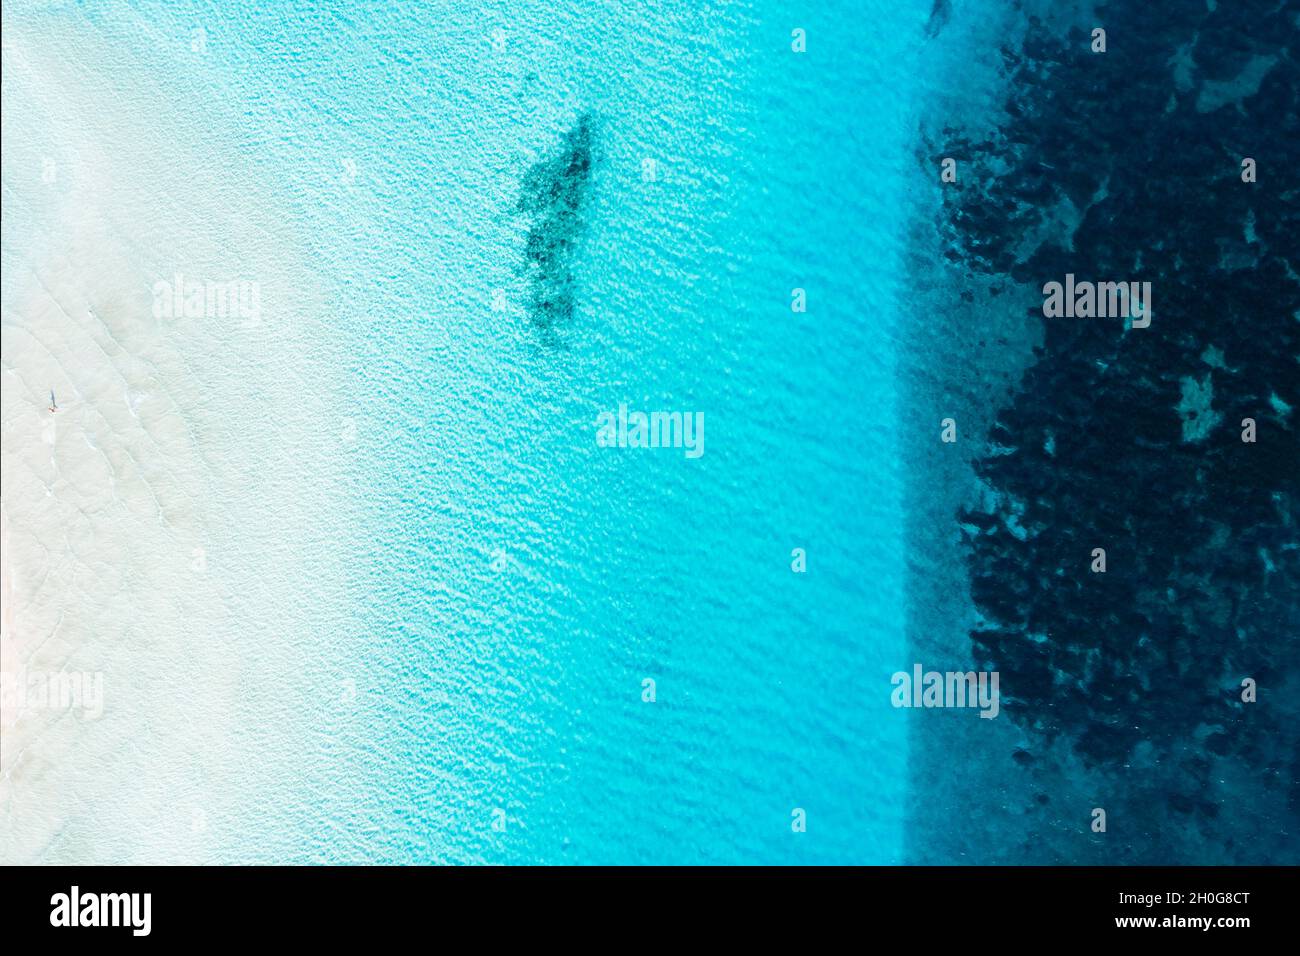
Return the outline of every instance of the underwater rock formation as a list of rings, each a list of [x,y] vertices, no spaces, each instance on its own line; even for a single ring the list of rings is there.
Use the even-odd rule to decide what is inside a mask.
[[[1044,344],[993,428],[976,468],[991,504],[958,515],[968,547],[972,595],[985,624],[972,636],[977,654],[1001,673],[1005,714],[1047,741],[1065,740],[1094,767],[1155,767],[1169,782],[1167,802],[1152,814],[1215,816],[1214,787],[1223,761],[1231,761],[1286,809],[1290,853],[1295,851],[1300,819],[1296,720],[1300,685],[1300,365],[1300,30],[1294,5],[1247,0],[1214,5],[1100,4],[1095,20],[1108,31],[1108,51],[1096,53],[1083,29],[1065,33],[1033,20],[1021,46],[1002,50],[1010,81],[1003,128],[987,141],[972,142],[953,129],[940,154],[964,159],[963,182],[945,193],[944,254],[971,276],[1002,276],[1035,290],[1070,273],[1092,280],[1153,282],[1155,308],[1149,329],[1126,328],[1120,319],[1044,318]],[[1259,686],[1259,702],[1242,701],[1246,677]],[[1096,547],[1106,549],[1106,571],[1091,569]],[[1242,177],[1246,158],[1256,161],[1257,182]],[[1255,441],[1243,441],[1245,418],[1255,420]],[[1041,315],[1041,298],[1022,302]]]
[[[576,304],[574,266],[578,238],[582,230],[593,170],[593,124],[590,114],[582,114],[561,139],[557,151],[534,164],[523,177],[521,194],[515,211],[529,218],[523,269],[529,282],[528,315],[534,326],[548,332],[572,317]]]

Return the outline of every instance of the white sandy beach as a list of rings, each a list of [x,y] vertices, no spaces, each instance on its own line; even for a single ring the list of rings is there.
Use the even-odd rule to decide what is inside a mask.
[[[341,383],[323,371],[327,357],[321,289],[304,266],[298,245],[216,125],[179,106],[172,91],[149,85],[145,70],[109,68],[124,56],[93,33],[49,35],[7,22],[4,37],[4,262],[2,395],[3,622],[0,662],[6,680],[0,746],[0,863],[204,862],[227,857],[235,829],[272,763],[284,794],[292,793],[292,724],[311,734],[305,663],[341,590],[339,564],[323,544],[322,521],[343,511],[334,461],[344,418],[330,403]],[[209,283],[252,282],[259,291],[256,315],[209,309],[197,317],[156,316],[155,287],[178,274]],[[102,687],[102,706],[33,697],[56,675]],[[256,732],[260,721],[280,721],[284,736],[271,743]],[[277,695],[277,681],[294,686],[293,694]]]

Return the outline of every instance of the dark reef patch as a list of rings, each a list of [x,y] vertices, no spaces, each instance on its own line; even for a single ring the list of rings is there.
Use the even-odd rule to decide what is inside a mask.
[[[1037,288],[1068,273],[1096,281],[1151,281],[1154,305],[1151,328],[1125,330],[1119,319],[1045,319],[1044,341],[1013,399],[1000,412],[974,468],[988,490],[985,504],[959,514],[969,553],[972,596],[983,622],[972,636],[977,658],[1001,673],[1004,712],[1046,747],[1064,742],[1090,766],[1113,774],[1143,811],[1141,839],[1131,834],[1127,862],[1293,862],[1300,847],[1300,713],[1300,242],[1300,11],[1290,2],[1158,5],[1128,0],[1099,5],[1096,19],[1108,32],[1108,52],[1092,53],[1086,31],[1061,32],[1032,19],[1020,48],[1003,48],[1011,92],[1002,129],[992,138],[971,142],[954,129],[932,162],[956,155],[970,172],[945,195],[944,254],[975,282],[1002,277]],[[1190,820],[1220,841],[1189,861],[1172,848]],[[1258,163],[1258,182],[1243,182],[1241,162],[1248,156]],[[1242,679],[1258,681],[1259,702],[1242,702]],[[1271,63],[1262,80],[1244,79],[1258,57]],[[1107,572],[1090,571],[1093,548],[1106,550]],[[1241,441],[1245,418],[1256,422],[1257,442]],[[1024,750],[1015,759],[1028,767],[1036,755]]]
[[[934,0],[925,30],[927,36],[932,38],[938,35],[949,21],[952,12],[951,0]]]
[[[533,325],[549,334],[572,318],[576,305],[574,266],[578,240],[584,226],[584,213],[588,203],[593,171],[593,119],[584,112],[562,137],[557,150],[534,164],[523,177],[521,192],[515,212],[529,218],[523,269],[529,286],[527,312]]]

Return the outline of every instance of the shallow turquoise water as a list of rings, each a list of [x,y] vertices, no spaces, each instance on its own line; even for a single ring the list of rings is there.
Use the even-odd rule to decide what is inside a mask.
[[[352,564],[346,634],[323,635],[321,669],[303,680],[355,684],[355,710],[319,716],[289,800],[251,808],[220,854],[229,859],[618,863],[899,862],[907,760],[904,715],[888,707],[888,679],[906,655],[894,356],[909,322],[900,268],[914,159],[909,135],[925,82],[913,65],[931,3],[832,3],[793,13],[783,4],[496,3],[475,14],[460,4],[359,13],[349,5],[112,5],[81,14],[141,52],[134,68],[170,70],[179,100],[221,111],[237,138],[223,142],[277,189],[286,216],[307,224],[316,270],[348,361],[332,384],[349,397],[339,421],[322,423],[322,436],[347,435],[342,449],[366,520],[337,545]],[[593,118],[594,165],[572,263],[577,310],[548,334],[530,324],[522,265],[526,220],[514,212],[524,175],[584,113]],[[705,455],[597,447],[595,416],[622,404],[704,413]],[[791,572],[791,549],[806,548],[808,573]],[[793,28],[808,30],[808,53],[791,52]],[[194,29],[204,30],[205,55],[187,57]],[[807,290],[807,313],[790,310],[793,288]],[[807,833],[792,833],[793,810],[807,811]],[[644,679],[656,681],[657,700],[642,702]]]

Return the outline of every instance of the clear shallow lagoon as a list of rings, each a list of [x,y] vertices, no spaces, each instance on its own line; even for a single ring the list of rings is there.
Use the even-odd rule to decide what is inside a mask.
[[[495,862],[899,862],[906,767],[905,718],[880,691],[905,654],[900,461],[896,453],[895,351],[909,319],[900,276],[914,158],[910,141],[925,78],[915,69],[929,4],[832,4],[794,13],[781,4],[637,7],[502,3],[471,13],[462,4],[360,14],[345,6],[114,5],[89,10],[6,7],[6,21],[72,18],[122,51],[121,69],[157,71],[177,110],[156,122],[215,140],[194,159],[258,181],[247,197],[299,227],[332,363],[296,385],[327,396],[315,438],[343,471],[355,520],[303,541],[349,569],[331,607],[307,611],[321,650],[270,710],[262,687],[239,700],[231,754],[294,751],[283,773],[264,764],[234,777],[250,796],[209,837],[211,858]],[[591,124],[592,167],[565,267],[575,293],[573,312],[545,331],[530,321],[523,249],[530,220],[516,211],[525,176],[584,115]],[[619,407],[704,412],[705,455],[597,447],[596,416]],[[269,715],[292,709],[293,747],[266,745]],[[792,548],[806,548],[808,573],[792,573]],[[793,809],[807,811],[807,834],[791,833]],[[807,30],[807,53],[791,51],[793,29]],[[791,311],[793,289],[806,290],[807,312]],[[657,681],[657,701],[642,702],[643,679]],[[6,228],[6,263],[20,253]]]
[[[903,717],[879,694],[903,649],[900,493],[891,374],[900,311],[897,270],[905,223],[909,98],[897,89],[897,60],[914,55],[924,16],[882,6],[858,35],[842,30],[846,10],[799,21],[762,7],[701,12],[682,4],[647,20],[642,10],[507,9],[474,25],[391,24],[401,63],[329,28],[307,46],[353,61],[361,76],[329,72],[287,99],[316,122],[328,111],[347,118],[342,137],[359,170],[321,255],[348,279],[339,313],[358,345],[352,380],[358,445],[350,461],[370,506],[372,534],[361,544],[354,591],[359,709],[348,783],[329,798],[369,843],[315,842],[321,858],[530,862],[885,862],[899,860],[906,761]],[[524,175],[586,114],[592,123],[593,165],[571,263],[578,307],[548,331],[531,324],[522,252],[528,219],[514,213]],[[625,402],[634,408],[703,411],[705,455],[597,448],[595,417]],[[810,54],[792,54],[790,29],[809,30]],[[809,573],[791,573],[794,547],[808,549]],[[808,833],[791,834],[792,809],[808,811]],[[808,312],[790,311],[793,288],[807,289]],[[643,679],[657,681],[656,703],[641,701]],[[504,31],[505,52],[491,53],[495,28]],[[507,816],[504,834],[490,827],[499,807]]]

